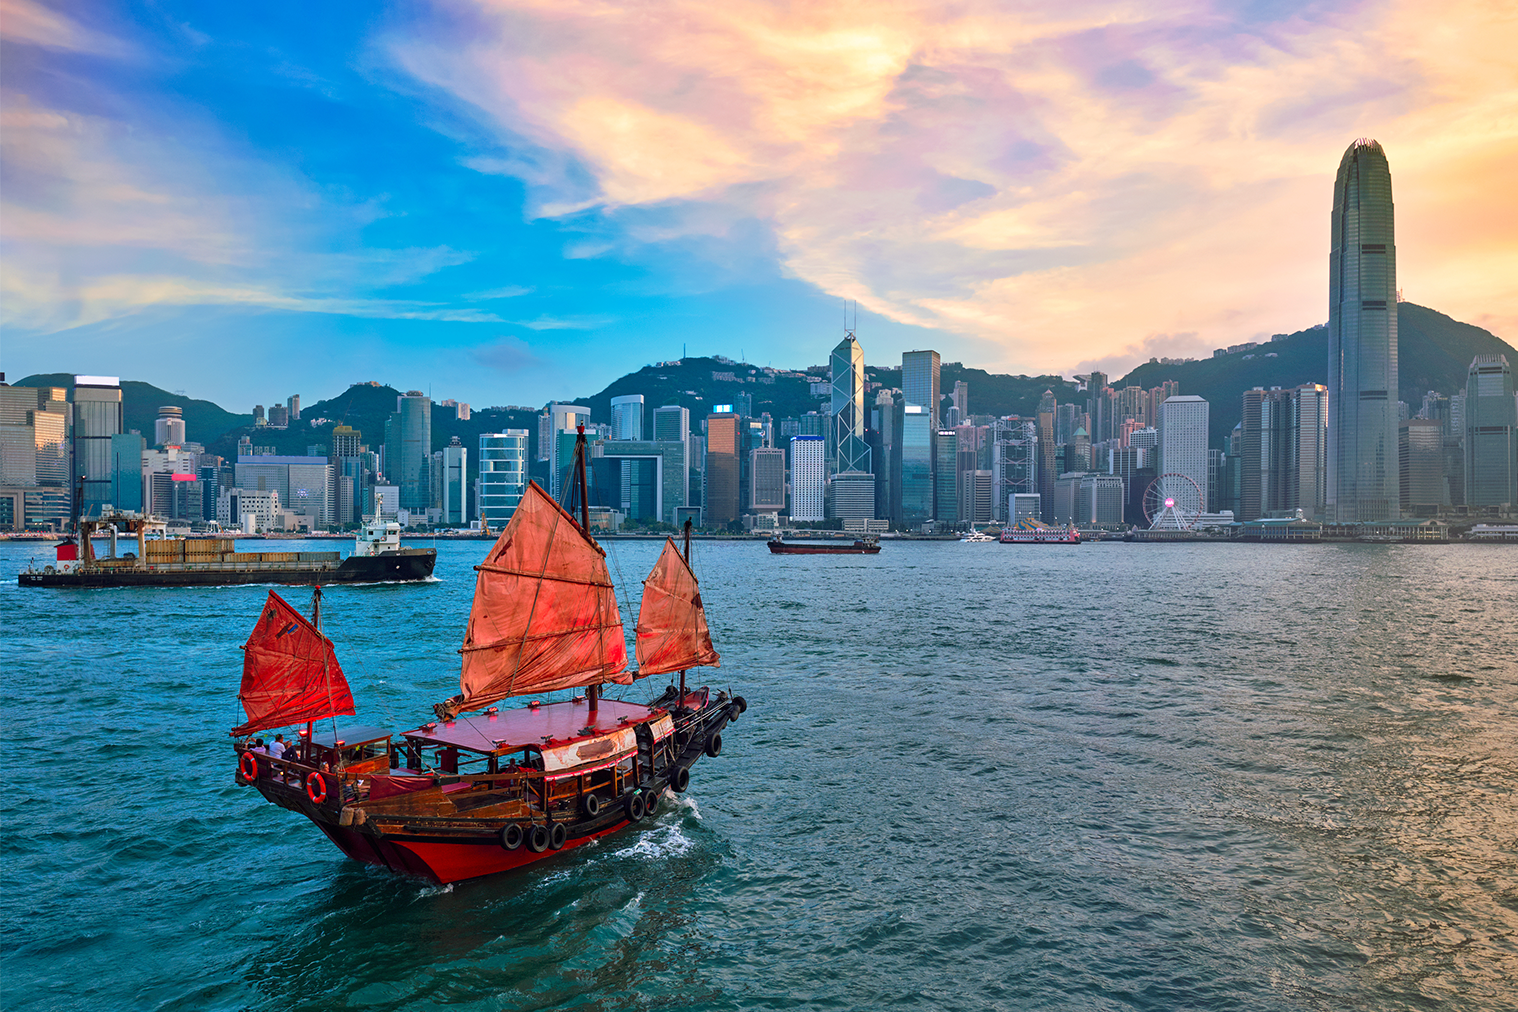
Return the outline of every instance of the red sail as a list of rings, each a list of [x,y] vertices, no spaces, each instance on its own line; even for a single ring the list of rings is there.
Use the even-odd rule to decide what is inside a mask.
[[[261,730],[355,713],[353,697],[338,662],[331,642],[272,590],[262,614],[244,647],[244,666],[239,695],[248,720],[230,733],[239,737]]]
[[[530,483],[507,525],[481,566],[462,652],[461,694],[437,706],[442,716],[483,707],[508,696],[590,685],[608,681],[629,683],[624,630],[602,549],[535,483]]]
[[[696,578],[671,539],[667,539],[662,553],[645,582],[636,633],[636,652],[639,678],[698,666],[720,666],[720,659],[712,644]]]

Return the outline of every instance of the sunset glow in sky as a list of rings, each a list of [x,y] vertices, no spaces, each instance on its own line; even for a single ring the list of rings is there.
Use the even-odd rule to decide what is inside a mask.
[[[1334,173],[1343,150],[1359,135],[1379,139],[1392,163],[1401,286],[1409,299],[1518,341],[1518,6],[1506,1],[1374,2],[755,3],[480,0],[431,4],[128,4],[0,0],[3,173],[0,364],[12,381],[37,370],[121,374],[241,409],[298,391],[309,401],[370,378],[489,406],[587,394],[649,361],[712,353],[790,368],[820,363],[841,334],[842,299],[857,299],[867,361],[885,366],[913,347],[997,371],[1071,374],[1097,366],[1117,375],[1152,355],[1208,355],[1213,348],[1312,325],[1327,319],[1328,226]]]

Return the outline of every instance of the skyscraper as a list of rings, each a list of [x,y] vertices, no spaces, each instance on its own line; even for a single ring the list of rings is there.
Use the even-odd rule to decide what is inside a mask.
[[[739,433],[739,416],[731,412],[708,414],[705,492],[703,502],[705,527],[720,528],[739,519],[740,498]]]
[[[186,432],[182,409],[174,404],[159,407],[155,427],[155,445],[160,446],[172,445],[181,446],[186,442]]]
[[[75,376],[73,395],[74,403],[73,476],[75,480],[83,479],[83,511],[87,513],[108,503],[113,481],[111,462],[111,437],[122,433],[123,408],[119,377]]]
[[[499,433],[482,433],[479,438],[479,515],[491,530],[500,531],[511,517],[525,491],[527,481],[528,429],[508,429]]]
[[[678,405],[666,405],[655,410],[653,439],[657,441],[685,441],[690,431],[689,409]]]
[[[413,390],[397,397],[397,411],[391,415],[386,427],[386,477],[399,488],[399,508],[424,512],[431,504],[431,398],[420,391]],[[281,499],[291,508],[287,497]]]
[[[833,416],[836,452],[836,472],[872,473],[871,454],[864,437],[868,417],[865,412],[864,395],[864,358],[861,346],[850,333],[834,349],[831,355],[831,409]]]
[[[1329,292],[1329,404],[1330,408],[1327,507],[1328,518],[1341,522],[1384,521],[1399,513],[1397,301],[1393,207],[1389,165],[1379,143],[1361,138],[1348,147],[1341,161],[1335,183],[1332,217]]]
[[[1477,355],[1470,364],[1464,404],[1466,504],[1473,507],[1518,505],[1518,420],[1515,415],[1514,379],[1510,365],[1504,355]]]
[[[613,397],[610,402],[611,412],[611,439],[639,441],[643,439],[644,396],[640,394],[632,394]]]
[[[941,363],[939,353],[930,350],[903,352],[902,361],[903,383],[902,387],[904,402],[924,407],[929,417],[932,430],[937,431],[941,417],[939,408]]]
[[[467,451],[456,435],[442,451],[442,472],[440,481],[442,521],[445,525],[460,526],[468,523],[470,518],[467,497]]]
[[[807,522],[816,522],[824,519],[825,456],[825,441],[821,436],[799,435],[791,439],[791,495],[790,516],[792,521]]]
[[[934,435],[937,430],[927,406],[908,402],[902,408],[900,487],[900,513],[903,524],[909,527],[916,527],[933,518],[934,485],[933,478]]]
[[[1162,474],[1170,473],[1183,475],[1195,482],[1200,494],[1202,511],[1207,512],[1208,463],[1207,444],[1209,417],[1209,404],[1205,399],[1194,395],[1178,395],[1167,398],[1159,407],[1159,467]]]

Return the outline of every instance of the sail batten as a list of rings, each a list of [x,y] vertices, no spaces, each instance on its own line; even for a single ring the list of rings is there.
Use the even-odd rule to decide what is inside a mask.
[[[478,565],[475,596],[463,645],[460,694],[436,707],[444,717],[482,707],[509,696],[587,686],[607,681],[629,683],[624,628],[602,549],[535,483],[529,483],[517,508],[482,564]]]
[[[257,731],[356,713],[353,698],[330,641],[277,594],[271,590],[257,624],[244,645],[244,670],[238,694],[248,720],[230,733],[238,738]]]
[[[667,542],[645,583],[636,632],[636,651],[639,677],[704,666],[720,666],[720,657],[712,644],[697,581],[689,566],[670,538]]]

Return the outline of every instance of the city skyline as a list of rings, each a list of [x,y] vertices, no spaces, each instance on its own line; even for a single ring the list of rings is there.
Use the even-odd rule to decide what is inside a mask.
[[[614,5],[534,10],[504,2],[388,11],[337,9],[315,23],[229,8],[131,16],[109,3],[58,8],[12,0],[6,18],[6,370],[12,377],[59,367],[140,376],[129,364],[148,341],[177,360],[174,374],[146,378],[227,402],[234,381],[270,387],[298,360],[320,388],[348,381],[351,362],[381,357],[417,385],[477,403],[526,401],[525,390],[594,388],[641,362],[700,353],[795,361],[848,297],[860,302],[860,329],[883,359],[922,346],[1003,372],[1118,372],[1153,355],[1188,355],[1321,321],[1321,193],[1345,137],[1374,135],[1398,154],[1401,275],[1411,297],[1510,336],[1518,315],[1517,231],[1501,175],[1515,144],[1507,59],[1514,28],[1475,3],[1425,13],[1409,5],[1260,9],[1243,16],[1184,6],[1140,15],[1091,4],[1044,19],[993,8],[891,8],[862,22],[841,10],[754,8],[745,20],[703,10],[653,26]],[[722,38],[724,65],[685,33]],[[1394,82],[1378,69],[1387,50],[1402,61]],[[532,53],[518,48],[513,23],[540,42]]]

